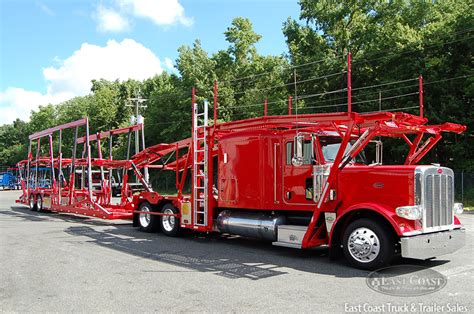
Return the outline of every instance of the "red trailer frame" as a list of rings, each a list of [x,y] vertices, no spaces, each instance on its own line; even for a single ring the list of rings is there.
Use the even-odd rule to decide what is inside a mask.
[[[28,159],[20,162],[18,165],[26,176],[22,180],[23,193],[17,202],[28,205],[33,209],[77,214],[108,219],[132,219],[133,206],[130,202],[131,192],[128,187],[128,170],[134,171],[141,181],[145,189],[150,189],[148,185],[129,159],[123,160],[113,160],[112,151],[112,136],[128,133],[128,146],[127,155],[130,155],[131,132],[144,130],[142,124],[90,135],[88,119],[84,118],[79,120],[54,127],[31,135],[29,147]],[[116,169],[123,170],[122,193],[120,204],[112,204],[111,189],[111,180],[107,179],[105,173]],[[38,187],[37,180],[37,171],[33,181],[37,183],[32,188],[31,172],[39,167],[47,167],[51,169],[51,185],[47,187]],[[63,158],[62,147],[62,133],[68,129],[74,129],[73,153],[71,158]],[[109,137],[109,158],[103,158],[102,153],[101,140]],[[100,169],[100,180],[98,189],[94,189],[94,184],[92,179],[93,167]],[[42,138],[48,138],[48,154],[40,155]],[[93,158],[91,154],[91,141],[97,141],[98,158]],[[53,136],[58,135],[58,150],[56,156],[54,153]],[[77,147],[81,143],[84,147],[81,158],[77,158]],[[80,186],[76,188],[76,177],[79,167],[81,170]],[[69,173],[69,181],[64,175],[63,170],[68,167]],[[35,141],[36,143],[36,153],[34,158],[31,151]],[[83,128],[84,136],[79,137],[79,128]]]

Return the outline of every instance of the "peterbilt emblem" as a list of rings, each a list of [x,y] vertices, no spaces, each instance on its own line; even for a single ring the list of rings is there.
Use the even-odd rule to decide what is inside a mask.
[[[326,222],[330,223],[334,222],[335,218],[336,217],[330,216],[328,216],[324,219],[326,219]]]
[[[442,169],[438,169],[437,172],[438,174],[442,174],[443,172],[443,170]]]
[[[384,187],[384,183],[382,182],[375,182],[373,185],[374,188],[380,189]]]
[[[296,235],[292,234],[289,236],[289,240],[293,242],[296,241],[298,241],[298,237]]]

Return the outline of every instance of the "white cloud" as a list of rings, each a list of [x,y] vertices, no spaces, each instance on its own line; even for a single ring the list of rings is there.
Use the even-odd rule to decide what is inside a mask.
[[[32,110],[36,110],[41,105],[46,105],[50,103],[58,103],[74,97],[74,95],[66,92],[59,93],[54,95],[48,94],[42,94],[38,92],[25,90],[25,89],[13,87],[9,87],[4,92],[0,92],[0,125],[13,122],[17,118],[24,120],[28,119]]]
[[[53,16],[55,15],[53,10],[43,3],[39,2],[36,2],[36,4],[42,11],[48,15]]]
[[[175,69],[173,61],[169,58],[165,58],[164,61],[164,63],[167,69],[171,71],[176,71],[176,67]]]
[[[129,29],[129,23],[127,19],[123,16],[114,10],[103,6],[99,5],[94,15],[94,16],[98,21],[98,29],[103,32],[121,32]]]
[[[158,25],[169,25],[179,23],[188,26],[193,25],[193,19],[185,16],[184,9],[178,0],[115,0],[121,7],[124,12],[132,12],[133,15],[140,18],[148,18]]]
[[[46,67],[42,72],[47,83],[47,93],[43,94],[35,91],[28,91],[21,88],[9,87],[4,92],[0,92],[0,124],[10,123],[17,118],[28,120],[31,110],[36,110],[38,106],[50,103],[58,103],[74,97],[89,94],[93,79],[120,80],[134,79],[141,80],[151,77],[163,71],[160,60],[153,52],[141,44],[131,39],[124,39],[121,43],[111,39],[104,47],[85,43],[69,57],[64,60],[56,60],[57,66]]]

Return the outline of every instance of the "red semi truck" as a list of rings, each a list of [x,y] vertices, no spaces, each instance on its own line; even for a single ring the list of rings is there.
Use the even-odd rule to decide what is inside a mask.
[[[274,245],[302,249],[328,245],[332,253],[342,252],[350,263],[358,268],[373,269],[388,264],[397,254],[407,258],[428,259],[456,251],[464,245],[464,231],[456,215],[463,211],[462,203],[455,203],[453,170],[436,164],[416,165],[420,160],[441,138],[442,132],[462,133],[466,127],[457,124],[427,125],[427,118],[399,112],[312,114],[262,117],[208,126],[207,102],[202,114],[194,104],[193,138],[170,144],[160,144],[148,148],[133,157],[134,163],[138,168],[158,166],[176,172],[177,195],[167,196],[151,190],[135,194],[132,201],[134,208],[133,224],[144,231],[151,232],[159,229],[167,235],[176,237],[183,228],[204,232],[219,232],[269,240]],[[407,145],[406,162],[400,165],[382,165],[382,140],[386,137],[399,139]],[[183,193],[186,177],[189,170],[192,179],[190,195]],[[373,160],[363,154],[367,146],[372,146]],[[172,154],[176,154],[171,163],[160,164]]]
[[[456,214],[462,213],[462,204],[455,203],[453,170],[439,165],[416,165],[420,160],[440,139],[443,132],[462,133],[466,127],[456,124],[427,125],[427,118],[399,112],[382,112],[363,114],[352,112],[272,116],[208,125],[207,102],[202,113],[194,103],[192,137],[175,143],[163,143],[152,146],[125,160],[113,160],[112,156],[89,158],[91,141],[96,141],[100,152],[100,139],[119,133],[135,131],[142,126],[92,134],[74,138],[74,153],[78,144],[84,144],[82,156],[63,158],[60,147],[53,155],[53,135],[66,128],[88,127],[86,119],[36,133],[29,138],[37,142],[37,155],[19,164],[24,174],[22,185],[23,193],[18,202],[40,209],[112,219],[133,219],[133,224],[143,231],[151,232],[159,229],[168,236],[176,236],[184,229],[206,232],[219,232],[269,240],[275,245],[300,249],[327,245],[334,254],[341,252],[356,267],[372,269],[388,264],[397,254],[407,258],[428,259],[455,251],[464,245],[464,232]],[[176,194],[171,196],[154,190],[141,173],[144,168],[175,171]],[[383,165],[382,141],[386,137],[398,139],[407,145],[406,161],[400,165]],[[110,184],[106,175],[112,171],[121,172],[124,176],[121,199],[113,205]],[[44,189],[33,184],[39,166],[52,168],[51,186]],[[143,185],[143,192],[134,192],[127,188],[128,177],[131,170]],[[49,156],[40,155],[40,137],[49,138]],[[93,175],[98,173],[101,182],[94,182]],[[364,153],[371,146],[372,157]],[[184,192],[190,185],[191,193]]]
[[[217,84],[214,91],[214,123],[209,123],[208,102],[199,107],[192,92],[192,137],[178,142],[156,144],[129,158],[131,133],[143,128],[139,126],[89,135],[87,118],[30,135],[29,158],[26,162],[26,178],[30,177],[43,159],[52,170],[52,187],[46,191],[31,189],[28,179],[22,184],[24,191],[18,202],[35,206],[47,196],[49,210],[99,217],[107,219],[128,218],[142,231],[151,232],[159,229],[168,236],[177,236],[183,228],[201,232],[219,232],[269,240],[275,245],[299,249],[328,246],[333,256],[341,252],[354,267],[374,269],[390,263],[395,256],[419,259],[429,259],[456,251],[464,245],[465,235],[457,214],[462,213],[463,205],[455,202],[453,170],[436,164],[417,165],[441,138],[443,132],[463,133],[467,127],[452,123],[429,125],[423,115],[421,78],[420,83],[420,115],[398,112],[378,112],[361,114],[351,111],[350,65],[348,61],[348,112],[312,114],[294,114],[289,101],[288,115],[269,116],[266,109],[263,117],[217,124]],[[145,170],[174,171],[176,193],[171,195],[154,190],[148,181]],[[383,165],[383,142],[384,138],[397,139],[406,146],[405,162],[399,165]],[[126,160],[112,160],[112,135],[129,133]],[[122,172],[123,180],[120,203],[112,204],[111,183],[104,175],[113,171]],[[64,160],[61,150],[61,131],[68,128],[75,128],[73,155]],[[143,191],[136,192],[127,187],[129,172],[133,173],[143,186]],[[101,140],[109,136],[109,157],[102,157]],[[100,170],[100,190],[93,190],[92,173]],[[42,137],[48,137],[49,156],[40,155]],[[59,132],[59,149],[53,154],[53,135]],[[91,141],[96,141],[99,156],[91,158]],[[76,157],[77,144],[83,145],[82,157]],[[81,167],[82,178],[78,184],[75,169]],[[78,127],[85,127],[85,136],[78,137]],[[32,141],[37,141],[36,158],[32,153]],[[68,166],[67,176],[62,170]]]

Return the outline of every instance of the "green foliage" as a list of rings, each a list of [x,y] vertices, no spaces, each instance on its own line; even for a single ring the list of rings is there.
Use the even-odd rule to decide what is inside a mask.
[[[207,53],[198,39],[190,46],[183,46],[178,49],[179,55],[175,63],[178,74],[163,73],[143,81],[117,81],[93,80],[90,95],[75,98],[57,105],[43,106],[32,112],[28,123],[18,120],[12,124],[0,126],[0,164],[12,164],[26,157],[28,135],[42,129],[88,116],[92,132],[127,126],[133,113],[128,100],[140,90],[141,96],[148,99],[142,113],[145,117],[146,146],[162,142],[170,142],[189,137],[191,132],[191,89],[195,86],[197,93],[196,102],[201,104],[205,98],[212,104],[214,98],[213,83],[219,80],[219,120],[224,121],[262,116],[265,98],[269,103],[269,114],[285,114],[288,96],[317,94],[337,90],[342,92],[298,100],[298,107],[303,113],[345,110],[346,94],[346,55],[350,50],[353,59],[352,80],[354,88],[410,78],[423,74],[426,83],[424,96],[426,116],[434,123],[452,121],[468,125],[469,131],[463,135],[447,135],[423,162],[437,161],[457,169],[474,170],[472,146],[474,113],[471,107],[474,90],[474,80],[472,76],[474,13],[472,1],[465,0],[423,1],[348,1],[344,2],[301,0],[301,15],[299,20],[287,19],[282,28],[288,47],[288,55],[268,56],[259,54],[256,47],[262,36],[255,32],[249,19],[237,17],[223,33],[229,45],[213,54]],[[354,110],[361,112],[378,110],[378,102],[363,102],[380,97],[387,97],[407,93],[406,86],[417,82],[412,82],[385,92],[385,87],[354,92]],[[394,140],[385,145],[387,158],[394,162],[403,161],[407,150],[403,142]],[[417,106],[417,96],[383,101],[382,109]],[[123,146],[127,139],[116,139],[114,150],[118,159],[126,155]],[[70,146],[71,137],[65,135],[63,141]],[[315,79],[331,73],[335,75],[324,79]],[[295,90],[294,79],[299,82]],[[442,81],[456,77],[461,79]]]
[[[443,139],[422,162],[438,162],[459,169],[474,170],[472,145],[474,114],[471,107],[473,95],[473,47],[474,13],[472,1],[465,0],[425,1],[348,1],[344,2],[301,0],[301,22],[289,19],[284,23],[283,29],[289,49],[289,58],[293,64],[316,62],[298,77],[301,81],[322,74],[336,73],[344,69],[345,56],[349,50],[352,55],[352,85],[357,88],[376,84],[413,78],[420,74],[425,77],[424,94],[425,114],[433,124],[451,121],[467,125],[469,130],[463,135],[446,134]],[[369,101],[380,97],[390,97],[417,91],[416,82],[411,82],[387,92],[385,87],[353,93],[353,110],[361,112],[378,110],[378,101]],[[343,77],[338,80],[329,80],[320,84],[301,84],[299,93],[318,93],[339,88],[346,83]],[[382,102],[382,109],[418,106],[418,95],[410,97],[390,99]],[[391,162],[403,162],[406,152],[406,146],[398,141],[392,141],[385,152]],[[320,105],[332,105],[346,101],[337,95],[321,99]],[[452,78],[459,79],[443,81]]]

